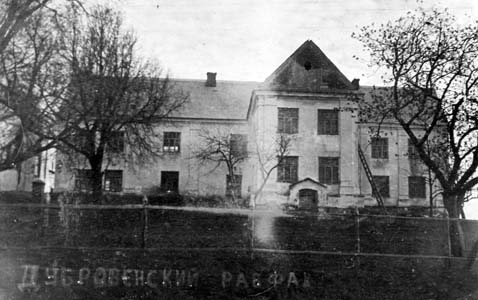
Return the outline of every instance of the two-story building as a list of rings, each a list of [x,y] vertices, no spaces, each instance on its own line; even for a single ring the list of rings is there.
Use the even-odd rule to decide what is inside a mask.
[[[224,135],[247,143],[248,158],[237,166],[235,172],[238,179],[235,188],[241,197],[256,200],[256,205],[277,205],[287,202],[297,202],[301,205],[339,207],[377,205],[358,153],[358,146],[362,148],[375,182],[387,206],[429,206],[430,193],[437,189],[436,184],[430,182],[428,171],[415,160],[406,135],[397,124],[386,124],[380,138],[372,138],[369,129],[377,124],[360,122],[357,116],[358,102],[366,100],[370,93],[370,88],[359,86],[358,80],[349,81],[316,45],[310,40],[303,44],[263,82],[216,81],[216,73],[208,73],[207,80],[173,80],[176,86],[190,94],[190,101],[167,119],[157,123],[157,134],[161,141],[163,155],[154,163],[142,166],[124,161],[109,165],[104,175],[104,187],[106,191],[121,192],[142,192],[153,187],[160,187],[177,190],[182,194],[215,195],[224,196],[228,191],[228,171],[224,164],[200,161],[195,156],[195,152],[204,140],[206,134]],[[55,191],[81,189],[89,170],[69,165],[59,157],[56,170]],[[285,149],[280,150],[281,141],[287,141]]]

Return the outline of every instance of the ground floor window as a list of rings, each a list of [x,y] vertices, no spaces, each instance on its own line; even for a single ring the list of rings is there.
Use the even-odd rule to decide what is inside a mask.
[[[226,196],[230,197],[234,194],[235,197],[241,197],[241,189],[242,175],[234,175],[232,178],[229,174],[226,177]]]
[[[339,157],[319,157],[319,181],[320,183],[329,184],[339,184]]]
[[[105,191],[114,192],[120,192],[122,191],[123,171],[121,170],[106,170],[105,172],[104,189]]]
[[[409,178],[408,176],[409,196],[411,198],[426,198],[426,182],[425,177],[419,176],[410,176]]]
[[[86,169],[76,169],[75,172],[75,178],[74,189],[77,191],[91,191],[93,186],[92,181],[92,170]]]
[[[373,176],[373,179],[376,186],[381,196],[386,198],[390,197],[389,184],[389,176]],[[372,195],[376,196],[374,191]]]
[[[179,172],[175,171],[162,171],[161,174],[161,188],[165,190],[178,192],[179,175]]]

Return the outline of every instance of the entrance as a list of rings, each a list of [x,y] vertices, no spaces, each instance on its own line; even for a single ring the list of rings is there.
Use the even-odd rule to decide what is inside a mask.
[[[169,191],[173,191],[176,192],[178,191],[179,173],[180,172],[170,171],[162,171],[161,174],[161,189]]]
[[[317,206],[317,202],[318,194],[316,190],[310,189],[303,189],[299,190],[299,208],[302,209],[315,209]]]

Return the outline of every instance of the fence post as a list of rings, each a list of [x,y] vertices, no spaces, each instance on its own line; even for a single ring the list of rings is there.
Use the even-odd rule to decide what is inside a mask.
[[[142,203],[143,204],[142,215],[142,225],[141,244],[141,248],[145,249],[147,245],[148,225],[148,199],[146,195],[144,195]]]
[[[46,230],[49,226],[49,210],[50,212],[49,206],[51,202],[51,197],[50,193],[46,193],[45,196],[45,204],[48,205],[44,208],[43,213],[42,235],[44,234],[44,230]]]
[[[356,282],[358,283],[356,287],[357,289],[358,298],[361,299],[362,292],[361,291],[362,283],[361,285],[360,266],[360,257],[361,249],[360,228],[360,215],[358,207],[356,205],[354,212],[355,223],[356,233],[356,243],[355,264],[356,278]]]

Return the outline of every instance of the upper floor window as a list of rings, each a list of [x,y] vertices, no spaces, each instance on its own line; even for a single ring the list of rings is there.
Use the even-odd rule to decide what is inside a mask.
[[[285,156],[287,157],[283,157],[277,168],[278,171],[277,176],[277,181],[280,182],[296,182],[298,179],[298,157],[296,156]]]
[[[320,183],[331,184],[338,184],[339,182],[339,157],[319,157],[319,181]]]
[[[124,143],[125,145],[124,138],[124,132],[120,131],[115,131],[117,132],[111,132],[111,133],[108,140],[108,148],[111,152],[120,153],[124,151]]]
[[[373,180],[378,190],[378,191],[382,197],[386,197],[386,198],[390,197],[389,180],[389,176],[373,176]],[[375,192],[373,192],[374,197],[375,196]]]
[[[325,110],[319,109],[318,112],[318,134],[321,135],[338,135],[338,123],[339,125],[338,116],[338,111],[334,110]]]
[[[230,139],[230,148],[231,154],[237,158],[238,157],[243,157],[247,156],[247,136],[243,134],[231,134]]]
[[[377,138],[372,138],[372,142],[371,147],[372,151],[371,156],[373,158],[384,159],[388,159],[389,155],[388,154],[388,138],[383,138],[379,137]]]
[[[179,132],[164,132],[163,141],[163,151],[166,152],[180,152],[180,145],[181,133]]]
[[[417,150],[415,146],[409,138],[408,143],[408,155],[409,159],[416,160],[420,158]]]
[[[409,178],[408,176],[409,196],[411,198],[426,198],[426,182],[425,177],[419,176],[410,176]]]
[[[278,108],[278,132],[281,133],[291,134],[298,133],[298,108]]]

